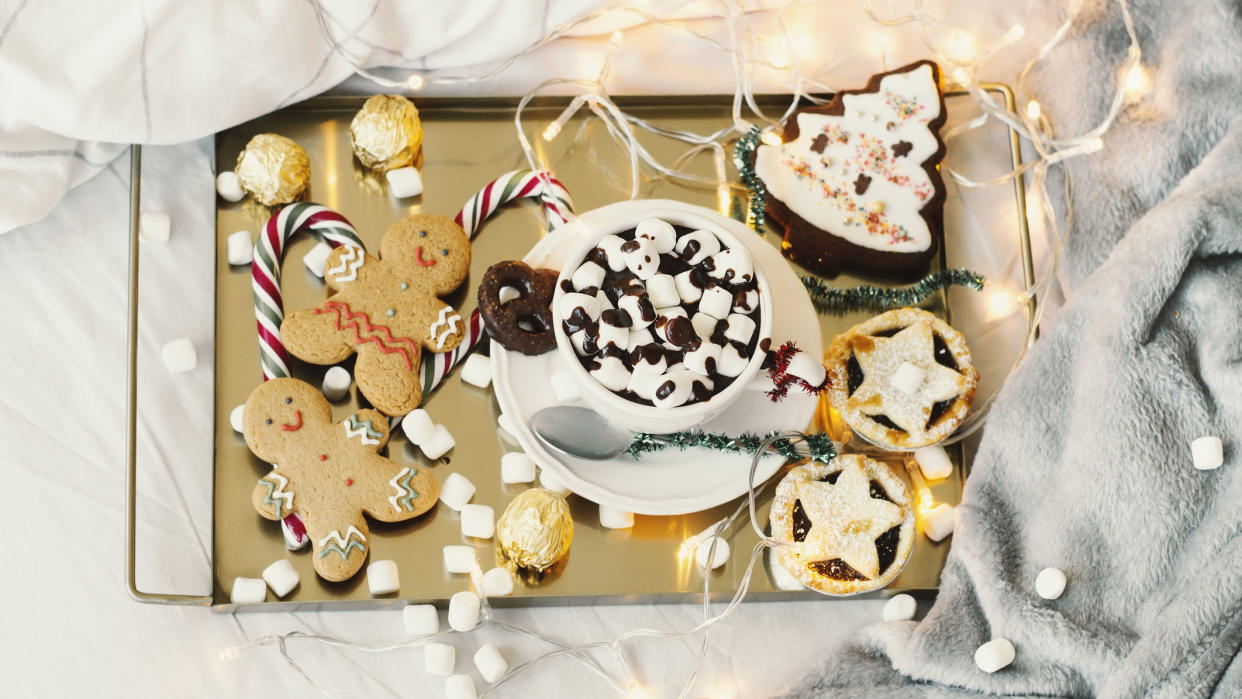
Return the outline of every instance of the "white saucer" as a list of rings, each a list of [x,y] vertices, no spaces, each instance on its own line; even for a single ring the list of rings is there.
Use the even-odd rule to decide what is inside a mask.
[[[648,454],[637,460],[625,455],[609,461],[591,461],[574,458],[547,447],[534,436],[529,426],[530,417],[538,410],[558,403],[548,383],[552,374],[563,369],[563,359],[555,351],[532,357],[508,351],[493,341],[491,352],[494,390],[502,412],[511,418],[517,432],[514,437],[539,467],[550,470],[575,493],[594,502],[638,514],[655,515],[678,515],[705,510],[729,501],[745,493],[751,456],[698,449],[671,449]],[[818,317],[801,281],[775,248],[739,222],[713,214],[749,247],[755,262],[766,274],[776,304],[771,337],[775,347],[792,338],[802,350],[818,358],[823,352]],[[810,425],[818,399],[805,393],[791,391],[784,400],[774,403],[760,390],[747,390],[722,414],[701,426],[704,431],[734,435],[749,432],[762,435],[774,430],[805,430]],[[577,244],[576,226],[591,226],[593,212],[586,212],[573,223],[552,230],[523,259],[531,266],[560,269],[566,256]],[[784,462],[778,455],[763,458],[756,473],[756,485],[771,477]],[[689,210],[703,215],[704,208],[681,204]]]

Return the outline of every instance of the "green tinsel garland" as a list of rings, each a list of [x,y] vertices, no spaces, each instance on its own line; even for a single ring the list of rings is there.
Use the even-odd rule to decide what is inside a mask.
[[[914,284],[905,287],[889,288],[865,285],[847,289],[832,287],[820,279],[810,276],[801,277],[818,312],[839,314],[856,311],[866,311],[877,312],[919,304],[937,291],[955,285],[981,290],[986,280],[981,274],[965,269],[944,269],[930,274]]]
[[[733,155],[734,164],[740,175],[743,184],[749,192],[749,207],[748,224],[758,233],[763,233],[763,228],[766,221],[765,203],[766,199],[766,190],[762,182],[756,174],[753,166],[754,152],[760,142],[761,131],[756,127],[752,127],[750,131],[738,141],[734,148]]]
[[[749,433],[733,436],[696,430],[660,435],[637,433],[626,453],[637,459],[644,454],[670,448],[684,449],[694,447],[739,454],[753,454],[766,437]],[[811,459],[827,462],[836,456],[836,449],[827,434],[817,433],[804,436]],[[796,449],[794,442],[789,439],[781,439],[771,443],[771,449],[787,459],[794,460],[804,458]],[[766,436],[778,434],[773,432]]]

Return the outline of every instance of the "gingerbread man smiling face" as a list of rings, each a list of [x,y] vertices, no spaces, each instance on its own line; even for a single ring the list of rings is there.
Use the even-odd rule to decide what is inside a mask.
[[[402,522],[424,513],[436,503],[440,487],[432,474],[398,464],[377,454],[389,438],[386,419],[375,410],[362,410],[334,423],[329,405],[317,389],[297,379],[281,378],[266,382],[251,392],[244,409],[244,437],[253,454],[273,465],[271,471],[260,479],[251,497],[258,513],[267,519],[278,520],[295,513],[303,520],[313,546],[313,564],[317,573],[328,581],[343,581],[353,576],[366,560],[371,544],[364,514],[383,522]]]
[[[381,242],[379,259],[347,245],[334,249],[326,260],[324,279],[336,293],[318,307],[290,313],[280,327],[286,349],[301,360],[322,365],[339,363],[356,351],[358,357],[354,373],[361,392],[377,409],[388,415],[404,415],[418,406],[423,396],[419,373],[421,349],[442,353],[454,349],[465,335],[465,324],[454,308],[438,298],[458,288],[468,275],[471,253],[469,237],[453,220],[437,215],[410,216],[389,227]]]

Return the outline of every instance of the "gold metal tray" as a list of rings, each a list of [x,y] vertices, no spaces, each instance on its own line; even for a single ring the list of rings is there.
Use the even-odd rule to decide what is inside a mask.
[[[443,572],[441,549],[444,545],[472,543],[485,570],[495,559],[493,541],[462,540],[457,513],[439,506],[416,521],[395,526],[372,522],[372,559],[395,559],[402,578],[398,595],[372,599],[362,573],[343,583],[325,583],[313,573],[309,550],[287,553],[278,524],[259,517],[250,506],[254,481],[268,470],[230,427],[228,415],[262,379],[252,309],[250,267],[230,268],[225,255],[227,235],[239,229],[260,231],[270,211],[249,200],[233,205],[219,200],[216,221],[213,590],[209,596],[189,596],[139,591],[134,581],[136,382],[137,224],[140,196],[140,148],[133,148],[130,305],[127,578],[131,595],[144,602],[209,605],[230,612],[229,591],[235,576],[256,577],[270,562],[287,556],[301,574],[301,585],[283,600],[254,606],[263,609],[393,607],[416,601],[446,604],[448,596],[470,585],[468,577]],[[418,99],[425,134],[421,166],[426,191],[418,198],[399,200],[387,196],[383,179],[362,168],[353,157],[347,127],[362,97],[325,97],[296,105],[217,134],[215,145],[217,170],[232,169],[239,151],[254,133],[276,132],[294,139],[308,151],[313,169],[309,199],[337,210],[353,222],[369,249],[375,250],[387,225],[419,210],[452,216],[469,196],[505,170],[526,167],[513,128],[514,99]],[[516,605],[686,601],[699,598],[703,583],[692,557],[681,553],[682,542],[734,511],[737,501],[704,512],[676,517],[638,516],[631,530],[602,529],[595,504],[571,495],[576,536],[562,573],[535,586],[518,581],[513,597],[492,600],[497,606]],[[473,502],[491,505],[498,514],[523,487],[500,484],[499,457],[516,446],[504,442],[496,430],[497,405],[492,393],[463,383],[455,372],[423,406],[456,436],[457,447],[438,463],[427,463],[397,430],[386,451],[391,459],[428,468],[442,481],[450,472],[459,471],[479,487]],[[628,161],[610,140],[605,129],[582,110],[553,142],[536,141],[541,156],[573,195],[579,213],[627,197],[629,184]],[[526,202],[509,206],[486,223],[474,241],[470,279],[449,299],[465,314],[475,306],[474,289],[484,270],[496,261],[520,258],[544,233],[538,206]],[[709,96],[618,98],[629,112],[666,128],[708,133],[730,123],[730,98]],[[908,566],[884,593],[935,591],[951,539],[937,544],[920,535]],[[644,183],[642,195],[678,199],[744,218],[747,193],[738,186],[721,193],[714,188],[657,181]],[[300,235],[286,249],[283,283],[287,310],[319,304],[326,288],[300,261],[314,242]],[[727,533],[734,556],[712,575],[713,597],[731,597],[745,569],[755,537],[742,516]],[[1024,282],[1030,287],[1030,254],[1022,186],[1015,184],[1012,203],[1018,214],[1007,228],[995,226],[998,235],[1012,236],[1024,262]],[[749,599],[825,599],[814,592],[778,590],[766,559],[752,581]],[[966,470],[960,445],[949,449],[957,465],[952,476],[930,488],[936,502],[958,503]],[[557,116],[568,101],[549,98],[525,112],[532,132]],[[1016,134],[1006,133],[992,151],[1005,170],[1020,161]],[[978,109],[962,92],[947,94],[950,122],[968,120]],[[870,314],[819,317],[825,341]],[[666,163],[682,152],[682,143],[644,136],[644,145]],[[318,386],[326,368],[292,361],[293,374]],[[950,294],[941,292],[926,307],[948,318]],[[348,399],[333,408],[338,417],[358,407],[356,386]],[[707,154],[692,163],[703,176],[714,176],[713,160]],[[833,281],[839,287],[881,281],[844,275]],[[789,99],[773,95],[760,102],[777,114]],[[1012,94],[1004,84],[985,87],[1012,105]],[[771,487],[762,492],[760,519],[766,521]],[[950,244],[937,263],[958,265]],[[954,221],[946,220],[947,238],[954,236]],[[780,237],[770,231],[765,237],[776,246]]]

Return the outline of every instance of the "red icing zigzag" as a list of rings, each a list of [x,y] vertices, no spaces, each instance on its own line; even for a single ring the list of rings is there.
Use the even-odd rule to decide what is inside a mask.
[[[324,303],[325,308],[315,308],[315,314],[333,312],[337,315],[336,326],[338,330],[353,329],[358,346],[372,341],[385,353],[399,353],[404,360],[408,370],[413,370],[413,357],[417,357],[418,347],[411,339],[404,337],[394,337],[388,327],[381,325],[373,325],[365,313],[352,311],[347,303],[329,300]],[[359,326],[359,318],[364,325]],[[366,337],[361,336],[363,332],[367,333]]]

